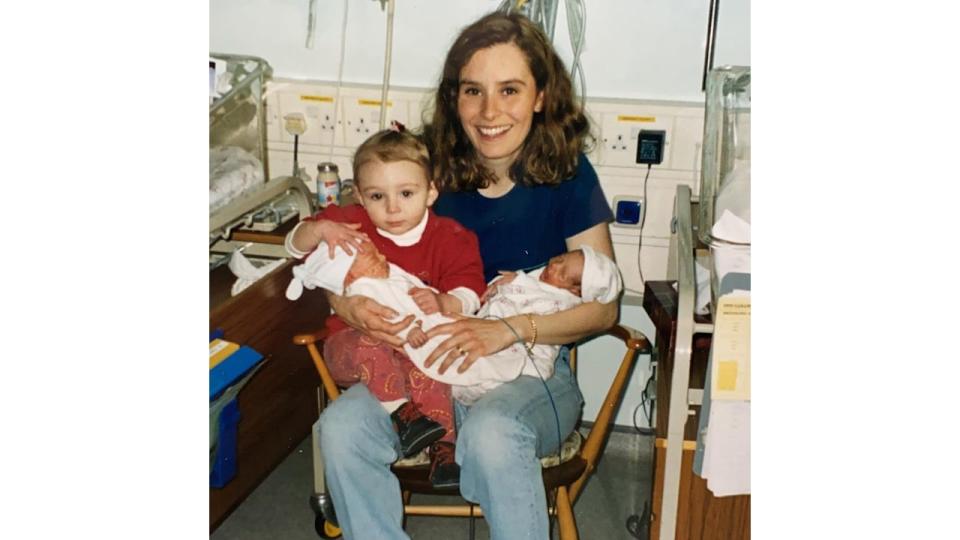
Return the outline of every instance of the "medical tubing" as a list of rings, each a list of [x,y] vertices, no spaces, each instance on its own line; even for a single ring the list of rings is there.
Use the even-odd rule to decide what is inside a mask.
[[[388,0],[387,7],[387,19],[384,70],[381,97],[379,124],[379,129],[382,130],[386,127],[387,100],[392,59],[392,44],[394,13],[395,4],[393,0]]]
[[[568,34],[573,52],[573,59],[571,67],[571,76],[574,80],[574,84],[579,79],[580,87],[579,95],[582,108],[585,105],[586,93],[586,87],[585,78],[580,60],[585,34],[585,28],[586,10],[582,0],[567,0],[565,4],[567,15]],[[573,37],[576,32],[576,38]]]
[[[313,49],[316,23],[316,0],[309,0],[309,9],[308,20],[307,35],[305,44],[305,48],[309,49]]]
[[[523,345],[531,364],[537,372],[540,379],[544,387],[551,404],[555,417],[558,445],[557,450],[558,456],[562,453],[562,439],[558,412],[554,400],[542,374],[539,370],[534,361],[532,353],[529,349],[526,349],[524,340],[519,334],[504,318],[494,315],[488,317],[494,317],[504,323],[507,327],[517,338],[516,343]]]
[[[337,122],[338,111],[341,106],[340,102],[345,54],[345,45],[348,15],[348,0],[344,0],[344,12],[342,21],[341,36],[340,53],[338,67],[337,85],[334,103],[334,109],[332,122],[334,134],[331,138],[331,142],[329,148],[327,161],[333,162],[333,152],[336,139],[335,135]]]

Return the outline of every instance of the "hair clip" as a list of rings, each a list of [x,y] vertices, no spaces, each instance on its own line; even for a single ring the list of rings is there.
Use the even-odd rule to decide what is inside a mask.
[[[401,123],[393,119],[390,124],[390,130],[399,133],[404,133],[406,130],[405,126]]]

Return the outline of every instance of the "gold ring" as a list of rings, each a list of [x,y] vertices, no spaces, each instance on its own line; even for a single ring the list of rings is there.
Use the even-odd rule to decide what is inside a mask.
[[[460,354],[461,355],[466,355],[467,353],[468,352],[461,347],[462,346],[457,346],[457,350]]]

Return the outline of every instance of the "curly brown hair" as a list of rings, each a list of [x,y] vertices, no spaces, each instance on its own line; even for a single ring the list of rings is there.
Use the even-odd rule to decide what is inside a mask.
[[[434,180],[441,191],[464,191],[487,187],[496,179],[495,174],[483,165],[478,154],[465,134],[458,115],[458,101],[461,71],[476,51],[504,43],[513,43],[523,52],[539,91],[543,91],[544,99],[542,111],[535,113],[530,131],[508,174],[513,181],[525,185],[558,184],[575,173],[580,152],[588,150],[592,142],[589,121],[576,100],[571,80],[562,61],[541,30],[525,16],[515,13],[492,12],[466,27],[455,40],[447,55],[433,103],[432,119],[424,118],[423,137],[432,151]]]

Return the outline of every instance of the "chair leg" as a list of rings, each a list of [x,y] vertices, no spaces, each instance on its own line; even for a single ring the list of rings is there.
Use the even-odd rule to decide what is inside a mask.
[[[469,540],[475,540],[476,536],[476,530],[475,532],[476,522],[476,518],[473,514],[474,505],[470,503],[471,514],[469,517]]]
[[[409,504],[412,496],[412,491],[402,491],[402,501],[405,508]],[[406,530],[407,520],[407,514],[405,510],[402,517],[402,521],[401,525],[402,529]]]
[[[578,540],[578,533],[573,512],[570,498],[566,486],[560,486],[557,491],[556,511],[557,511],[559,526],[559,536],[560,540]]]

